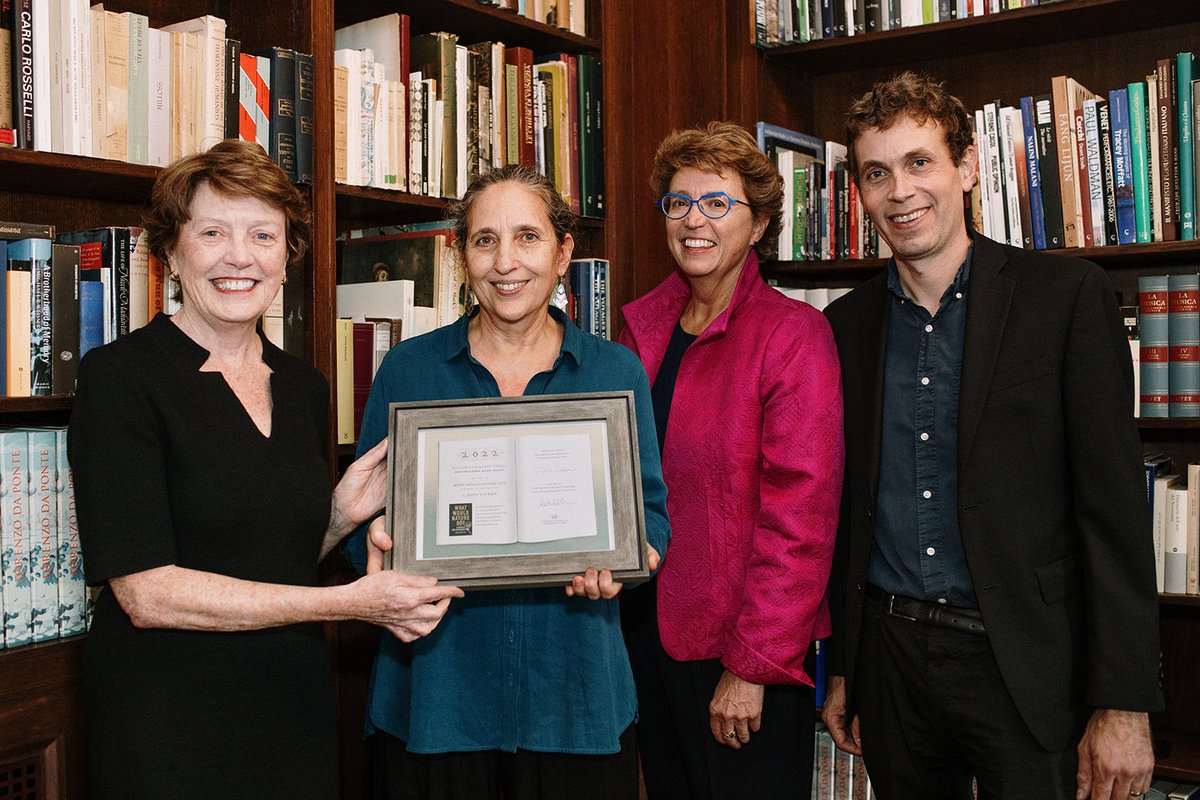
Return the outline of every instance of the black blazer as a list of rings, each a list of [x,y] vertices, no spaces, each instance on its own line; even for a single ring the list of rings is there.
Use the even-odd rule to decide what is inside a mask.
[[[1070,746],[1093,708],[1160,709],[1158,612],[1151,535],[1139,438],[1132,415],[1132,366],[1114,292],[1105,272],[1089,261],[1008,247],[975,235],[961,373],[957,460],[959,525],[971,577],[995,656],[1013,701],[1037,740],[1050,751]],[[853,713],[856,664],[879,470],[881,418],[889,302],[885,271],[827,307],[841,358],[845,402],[846,476],[831,588],[834,635],[829,652],[829,673],[847,678],[849,711]]]

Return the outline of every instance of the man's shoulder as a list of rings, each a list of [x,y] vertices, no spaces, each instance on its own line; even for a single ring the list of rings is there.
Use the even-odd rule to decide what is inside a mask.
[[[887,288],[887,271],[882,269],[879,273],[860,283],[851,291],[834,300],[823,311],[836,331],[842,326],[862,315],[866,310],[876,307],[880,302],[880,298],[886,296]]]

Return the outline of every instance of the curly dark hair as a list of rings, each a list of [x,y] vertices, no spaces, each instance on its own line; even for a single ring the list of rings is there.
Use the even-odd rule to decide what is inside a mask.
[[[931,118],[941,127],[954,164],[960,165],[968,147],[972,144],[972,121],[961,100],[948,92],[943,82],[927,74],[905,71],[878,83],[851,105],[846,118],[846,138],[848,167],[857,181],[858,167],[855,150],[856,141],[866,131],[873,128],[886,130],[907,116],[922,125]]]

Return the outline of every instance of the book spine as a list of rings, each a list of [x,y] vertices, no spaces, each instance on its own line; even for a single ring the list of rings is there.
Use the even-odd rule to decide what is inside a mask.
[[[296,166],[298,183],[311,184],[313,180],[314,90],[315,67],[312,54],[297,52],[295,56],[295,84],[296,98],[295,113],[296,135]]]
[[[225,80],[224,103],[224,135],[226,139],[241,139],[242,119],[241,107],[244,77],[242,66],[241,41],[234,39],[226,39],[224,54],[224,76]]]
[[[1020,99],[1020,108],[1030,209],[1030,218],[1033,249],[1047,250],[1047,243],[1041,172],[1038,154],[1036,124],[1033,97],[1025,96]]]
[[[0,578],[3,582],[4,609],[3,632],[5,646],[10,648],[32,643],[32,593],[30,557],[32,516],[29,507],[28,478],[28,438],[25,430],[15,429],[0,433],[4,463],[3,483],[0,487],[0,511],[5,522],[0,528]]]
[[[298,180],[296,149],[296,76],[295,51],[280,47],[273,47],[266,52],[270,65],[270,116],[269,120],[270,142],[270,155],[294,183]]]
[[[1139,405],[1141,418],[1165,418],[1169,416],[1169,366],[1168,281],[1166,276],[1139,276],[1138,281],[1138,324],[1140,339],[1140,386]]]
[[[30,396],[47,396],[51,394],[51,248],[49,239],[31,239],[26,241],[30,243],[31,287],[30,349],[29,354]]]
[[[67,429],[61,428],[55,430],[56,457],[56,498],[58,545],[58,612],[60,636],[70,636],[84,632],[87,595],[75,505],[73,475],[69,466],[67,452]]]
[[[1109,103],[1113,168],[1113,194],[1116,211],[1118,245],[1136,243],[1136,225],[1134,204],[1133,165],[1131,153],[1131,134],[1128,110],[1128,89],[1122,88],[1109,92]]]
[[[115,285],[114,297],[116,326],[115,333],[117,337],[126,335],[130,330],[130,267],[133,243],[131,239],[130,230],[126,228],[112,228],[114,261],[113,261]]]
[[[1179,239],[1179,232],[1177,212],[1178,204],[1178,142],[1175,130],[1175,100],[1174,59],[1160,59],[1157,64],[1157,100],[1159,181],[1156,186],[1159,207],[1162,215],[1162,241],[1174,241]]]
[[[1193,142],[1195,135],[1193,128],[1192,96],[1193,56],[1189,51],[1176,55],[1176,85],[1175,94],[1177,105],[1178,157],[1177,162],[1180,204],[1179,215],[1179,239],[1190,241],[1196,239],[1196,201]]]
[[[50,364],[51,393],[55,395],[68,395],[74,392],[79,355],[79,250],[78,246],[54,244],[52,248],[50,276],[51,285],[50,316]]]
[[[128,44],[127,101],[128,106],[127,121],[127,144],[128,162],[136,164],[149,164],[149,89],[148,56],[149,34],[147,17],[141,14],[127,13]]]
[[[1034,114],[1038,165],[1043,203],[1042,207],[1047,249],[1057,249],[1064,246],[1064,234],[1061,193],[1055,139],[1055,124],[1050,95],[1039,95],[1034,100]]]
[[[1166,489],[1167,501],[1164,540],[1164,591],[1170,593],[1186,593],[1187,499],[1187,489],[1173,484]]]
[[[1084,101],[1082,112],[1087,182],[1090,210],[1091,229],[1092,241],[1095,246],[1101,246],[1106,243],[1104,199],[1103,192],[1103,176],[1099,140],[1098,108],[1094,97]]]
[[[1068,79],[1064,76],[1054,76],[1052,80],[1051,100],[1055,123],[1055,138],[1058,155],[1057,163],[1064,234],[1064,247],[1082,247],[1083,234],[1078,223],[1079,210],[1077,200],[1076,177],[1076,153],[1073,115],[1068,104]]]
[[[1135,219],[1135,239],[1137,243],[1147,243],[1151,241],[1151,215],[1148,180],[1149,168],[1148,142],[1146,137],[1147,127],[1147,113],[1146,84],[1140,81],[1127,84],[1128,112],[1130,135],[1130,147]]]
[[[1102,243],[1094,240],[1094,230],[1092,226],[1092,209],[1087,154],[1086,134],[1083,103],[1073,109],[1074,144],[1076,161],[1075,172],[1080,201],[1079,208],[1081,221],[1079,246],[1088,247]]]
[[[1096,103],[1098,134],[1100,151],[1101,185],[1103,192],[1104,224],[1105,244],[1112,245],[1119,244],[1116,207],[1114,154],[1112,147],[1110,104],[1107,99],[1097,99]]]
[[[28,431],[29,455],[29,511],[31,516],[30,535],[31,619],[33,641],[42,641],[58,638],[57,535],[57,513],[55,507],[55,447],[53,430],[36,428]]]
[[[1200,417],[1200,274],[1181,274],[1168,276],[1169,402],[1169,417]]]
[[[12,51],[14,108],[13,119],[17,147],[30,149],[34,147],[35,123],[35,82],[33,26],[33,0],[14,0],[13,8],[14,18]]]

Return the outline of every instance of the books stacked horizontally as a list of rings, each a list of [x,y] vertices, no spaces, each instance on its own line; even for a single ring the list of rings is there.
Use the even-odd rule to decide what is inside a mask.
[[[768,47],[893,30],[997,13],[1030,6],[1045,5],[1060,0],[748,0],[753,21],[752,43],[761,47]]]
[[[527,18],[541,23],[566,29],[581,36],[586,34],[587,0],[480,0],[480,2],[514,12]]]
[[[1021,98],[1016,107],[993,102],[974,112],[976,142],[979,152],[980,181],[972,195],[972,215],[975,229],[998,241],[1026,248],[1088,247],[1195,239],[1197,172],[1195,102],[1200,93],[1200,81],[1195,81],[1194,54],[1187,52],[1158,60],[1147,79],[1095,93],[1068,76],[1053,76],[1047,93]]]
[[[840,750],[835,746],[828,730],[823,724],[817,723],[812,784],[813,788],[811,797],[815,800],[874,800],[875,796],[864,762],[861,758]]]
[[[1150,511],[1153,535],[1158,591],[1163,592],[1185,594],[1200,594],[1200,462],[1177,466],[1170,457],[1162,453],[1147,453],[1144,457],[1148,507]]]
[[[781,261],[887,258],[891,250],[879,236],[858,197],[857,187],[848,172],[845,145],[825,140],[760,121],[756,126],[758,146],[775,162],[783,181],[784,195],[781,231],[775,247],[775,257]]]
[[[437,32],[411,36],[409,15],[394,13],[335,30],[334,125],[335,180],[344,184],[396,189],[433,197],[460,198],[471,180],[485,170],[513,163],[525,163],[551,178],[574,212],[589,217],[604,217],[604,197],[601,66],[598,58],[585,54],[554,53],[536,57],[530,49],[489,41],[464,44],[455,33]]]
[[[803,288],[776,286],[774,287],[784,295],[808,304],[819,310],[823,310],[832,301],[851,291],[853,287],[823,287]]]
[[[37,428],[0,429],[0,448],[4,476],[0,484],[0,610],[4,628],[0,633],[0,647],[9,648],[85,632],[90,615],[76,515],[73,484],[67,460],[66,428]]]
[[[13,99],[0,107],[0,145],[162,166],[182,156],[205,150],[226,137],[259,141],[295,182],[312,181],[313,66],[311,56],[283,48],[270,48],[259,56],[241,52],[240,41],[227,38],[225,20],[208,15],[153,29],[145,15],[130,11],[120,13],[80,0],[57,2],[14,0],[3,4],[1,29],[11,36],[13,70],[0,70],[0,97]]]

